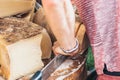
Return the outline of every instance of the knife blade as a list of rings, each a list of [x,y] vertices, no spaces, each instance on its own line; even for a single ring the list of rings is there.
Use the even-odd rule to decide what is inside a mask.
[[[50,75],[64,62],[67,58],[69,56],[59,55],[55,57],[40,71],[37,71],[30,80],[47,80]]]
[[[37,2],[36,1],[35,6],[36,12],[39,8],[43,7]]]

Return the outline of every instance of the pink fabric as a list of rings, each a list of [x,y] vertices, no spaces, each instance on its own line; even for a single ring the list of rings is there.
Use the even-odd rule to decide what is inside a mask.
[[[103,72],[104,64],[106,64],[109,71],[113,72],[114,71],[120,72],[120,0],[76,0],[75,2],[77,7],[80,14],[80,16],[82,20],[86,27],[88,36],[89,37],[92,48],[92,49],[94,56],[95,62],[95,66],[96,70],[99,75],[104,73]]]

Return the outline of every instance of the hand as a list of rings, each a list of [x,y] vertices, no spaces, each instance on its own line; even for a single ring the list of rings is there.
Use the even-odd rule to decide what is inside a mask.
[[[61,49],[59,44],[56,40],[56,42],[54,42],[53,49],[54,54],[57,55],[59,54],[67,56],[73,56],[77,54],[79,50],[78,48],[76,51],[75,51],[71,53],[64,53]]]

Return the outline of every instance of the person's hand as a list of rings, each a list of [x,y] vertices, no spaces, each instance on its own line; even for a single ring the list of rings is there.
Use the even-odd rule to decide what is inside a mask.
[[[54,41],[53,50],[54,54],[57,55],[59,54],[67,56],[73,56],[77,54],[79,49],[78,49],[71,53],[67,53],[63,52],[63,51],[60,47],[59,43],[56,41],[55,43]]]

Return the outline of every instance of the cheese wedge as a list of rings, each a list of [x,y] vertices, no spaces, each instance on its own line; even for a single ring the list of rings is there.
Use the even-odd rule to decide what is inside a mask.
[[[32,0],[0,0],[0,10],[1,14],[0,12],[0,17],[11,16],[11,15],[15,15],[19,13],[24,13],[28,11],[32,10],[33,4],[34,1]]]
[[[21,77],[34,73],[38,70],[40,70],[43,66],[42,57],[41,42],[43,43],[42,49],[47,50],[46,48],[44,49],[43,47],[49,46],[47,47],[52,48],[49,45],[49,43],[51,41],[47,41],[50,40],[48,35],[46,32],[46,30],[39,26],[31,22],[26,21],[26,20],[14,18],[3,18],[5,19],[0,19],[0,53],[0,75],[1,75],[8,80],[15,80]],[[46,51],[47,52],[49,53],[48,56],[50,57],[51,50],[50,52]],[[46,56],[44,57],[47,57],[47,53],[45,54]],[[47,37],[45,36],[47,35]],[[43,52],[45,53],[45,51]]]

